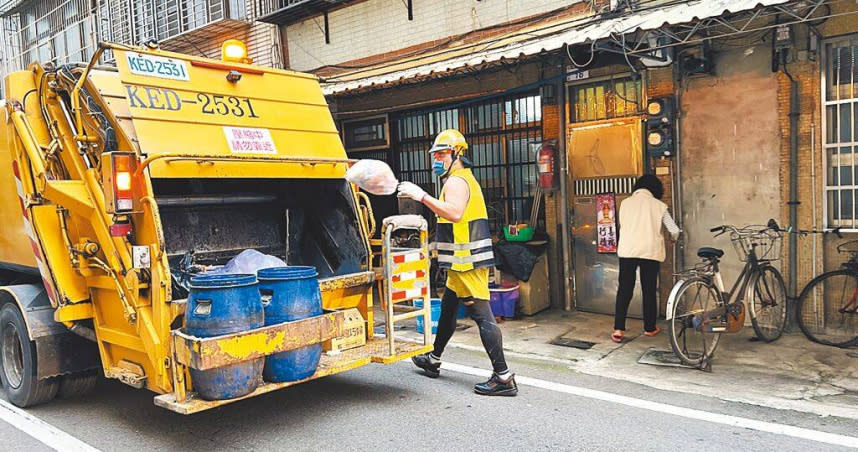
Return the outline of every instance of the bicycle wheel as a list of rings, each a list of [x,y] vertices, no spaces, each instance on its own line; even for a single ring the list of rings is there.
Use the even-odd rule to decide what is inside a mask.
[[[803,290],[798,302],[797,311],[798,324],[803,333],[811,340],[822,344],[840,347],[846,347],[858,344],[858,274],[850,270],[844,269],[821,274],[812,280]]]
[[[669,329],[671,346],[676,356],[685,364],[691,366],[700,366],[705,357],[711,359],[717,346],[721,332],[705,332],[701,327],[702,319],[700,315],[706,311],[714,309],[722,304],[721,299],[715,288],[702,278],[693,278],[684,281],[676,294],[676,298],[673,305]]]
[[[752,324],[758,338],[768,342],[776,341],[782,334],[785,327],[787,316],[787,300],[785,283],[781,274],[776,268],[767,265],[760,268],[749,290],[747,298],[750,303]]]

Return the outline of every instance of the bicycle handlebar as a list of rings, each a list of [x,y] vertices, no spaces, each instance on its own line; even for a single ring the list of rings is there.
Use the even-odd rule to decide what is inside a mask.
[[[784,229],[778,229],[778,231],[790,234],[798,234],[804,236],[811,234],[835,234],[838,238],[842,239],[841,227],[837,227],[830,230],[820,230],[812,229],[808,230],[788,228]]]
[[[718,237],[728,231],[733,233],[740,234],[744,231],[746,231],[753,226],[748,226],[740,228],[732,225],[721,225],[710,229],[710,232],[716,233],[714,237]],[[770,219],[765,227],[759,230],[759,232],[763,232],[767,230],[782,231],[779,227],[777,223],[774,219]]]
[[[847,253],[858,254],[858,250],[855,250],[843,249],[848,246],[855,245],[858,241],[858,240],[851,240],[846,242],[845,242],[838,245],[836,249],[838,253]]]
[[[812,229],[808,230],[796,229],[789,227],[785,229],[781,228],[774,219],[770,219],[765,228],[760,231],[761,232],[770,229],[774,231],[791,234],[798,234],[802,235],[815,234],[826,234],[833,233],[839,238],[844,238],[840,231],[842,227],[837,227],[831,230],[820,230]],[[710,232],[717,233],[715,237],[719,236],[728,231],[739,232],[737,227],[730,225],[721,225],[710,229]]]
[[[737,232],[738,232],[738,228],[734,226],[730,225],[722,225],[710,229],[710,232],[716,233],[713,237],[717,237],[723,234],[728,231]]]

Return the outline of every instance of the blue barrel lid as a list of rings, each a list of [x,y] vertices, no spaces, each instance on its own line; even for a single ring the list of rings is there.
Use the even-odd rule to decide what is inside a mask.
[[[287,266],[285,267],[278,267],[262,269],[257,272],[259,280],[288,280],[312,278],[317,276],[318,274],[316,267],[310,266]]]
[[[204,274],[191,277],[189,287],[202,289],[209,288],[222,288],[237,287],[256,284],[257,280],[256,276],[251,274]]]

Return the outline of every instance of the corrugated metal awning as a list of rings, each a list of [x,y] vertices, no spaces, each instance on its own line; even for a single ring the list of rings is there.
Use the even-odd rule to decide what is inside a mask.
[[[479,42],[431,52],[419,56],[381,64],[329,77],[323,85],[323,90],[326,95],[390,84],[394,82],[448,72],[463,68],[559,50],[565,46],[590,42],[616,35],[626,34],[639,30],[657,29],[666,24],[675,25],[722,15],[728,12],[733,13],[754,9],[759,6],[768,6],[788,3],[789,0],[697,0],[684,3],[646,9],[630,14],[609,18],[589,16],[574,20],[562,20],[553,25],[544,22],[536,26],[515,31],[504,37],[495,37]]]

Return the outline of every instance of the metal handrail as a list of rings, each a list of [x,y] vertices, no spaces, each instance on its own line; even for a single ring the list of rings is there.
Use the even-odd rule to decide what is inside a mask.
[[[149,166],[152,162],[159,160],[176,160],[197,161],[200,163],[220,161],[225,162],[257,162],[280,163],[291,163],[315,165],[318,164],[345,164],[349,165],[354,163],[358,160],[353,159],[312,157],[283,157],[279,156],[275,157],[267,156],[233,156],[217,154],[172,153],[166,154],[159,154],[147,157],[139,164],[134,176],[140,176],[145,168]]]

